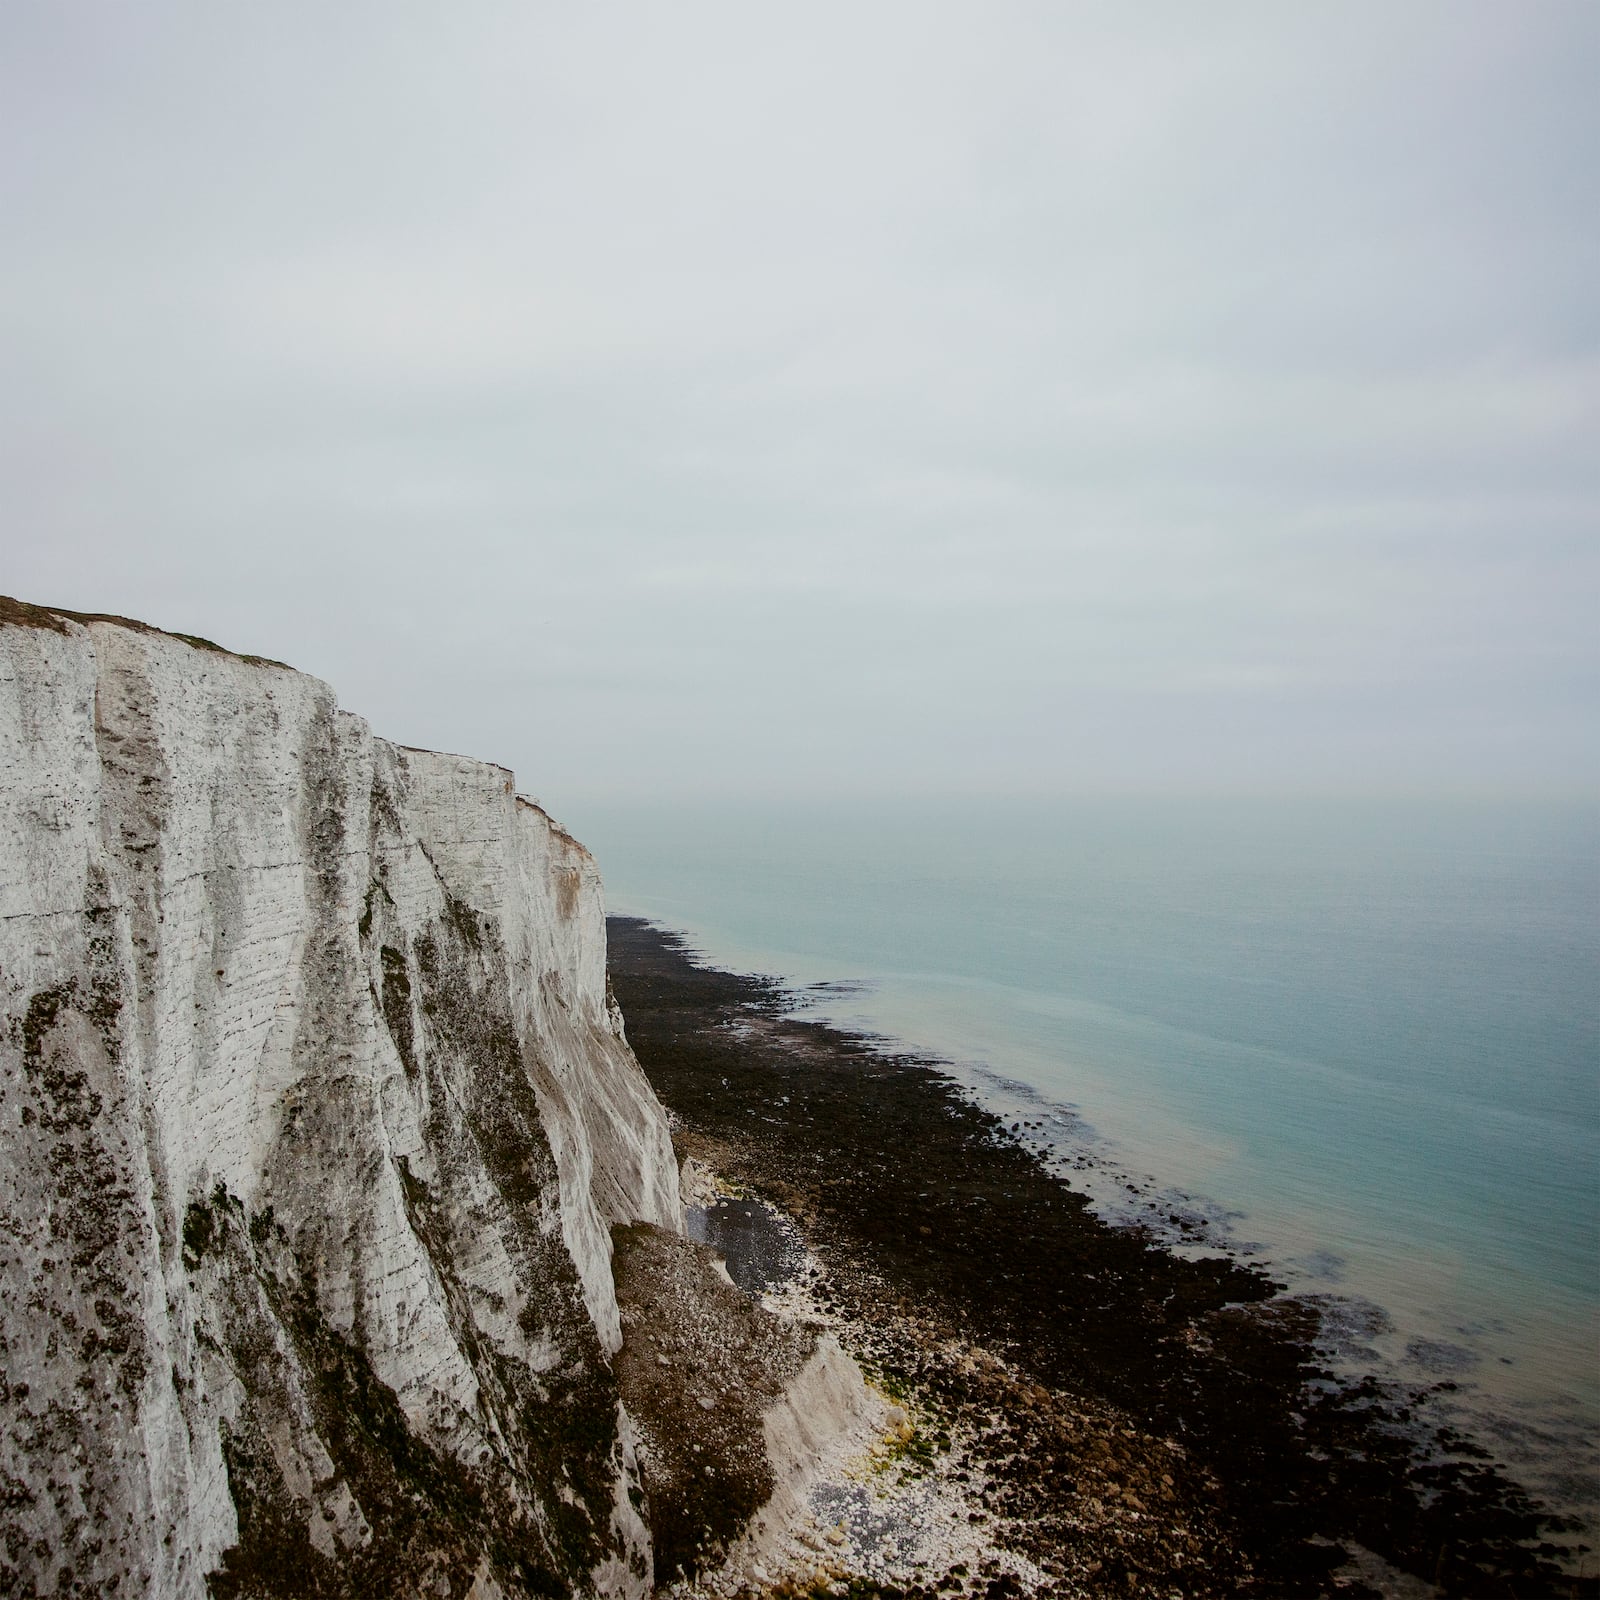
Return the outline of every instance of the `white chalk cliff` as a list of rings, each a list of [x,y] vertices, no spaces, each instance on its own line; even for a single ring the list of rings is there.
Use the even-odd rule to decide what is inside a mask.
[[[665,1120],[608,999],[600,881],[592,858],[494,765],[385,743],[315,678],[141,627],[0,602],[0,1484],[0,1592],[140,1595],[646,1593],[651,1561],[632,1430],[610,1368],[621,1337],[611,1269],[611,1225],[639,1220],[680,1231],[677,1173]]]

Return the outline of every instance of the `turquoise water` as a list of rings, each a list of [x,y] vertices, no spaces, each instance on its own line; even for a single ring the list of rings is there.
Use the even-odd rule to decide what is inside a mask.
[[[1232,1238],[1302,1287],[1352,1297],[1387,1313],[1366,1342],[1403,1376],[1452,1376],[1510,1416],[1593,1438],[1600,1420],[1600,807],[1585,805],[1071,800],[1060,802],[738,807],[582,806],[565,819],[598,855],[611,907],[683,929],[716,962],[809,984],[843,981],[858,987],[822,996],[823,1013],[956,1059],[990,1098],[1044,1122],[1058,1151],[1088,1148],[1117,1175],[1198,1198],[1229,1223]]]

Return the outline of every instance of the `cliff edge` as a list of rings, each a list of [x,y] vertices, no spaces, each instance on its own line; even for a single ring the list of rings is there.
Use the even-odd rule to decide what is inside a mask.
[[[635,1439],[612,1368],[622,1337],[611,1267],[612,1227],[640,1223],[681,1231],[677,1173],[664,1113],[629,1051],[607,989],[600,881],[591,856],[490,764],[385,743],[313,677],[129,622],[0,602],[0,1287],[0,1589],[9,1594],[644,1594],[652,1577]]]

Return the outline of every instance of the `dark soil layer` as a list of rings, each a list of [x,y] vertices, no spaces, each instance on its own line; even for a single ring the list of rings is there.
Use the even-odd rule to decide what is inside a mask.
[[[658,1094],[677,1118],[679,1143],[796,1216],[830,1273],[836,1311],[867,1347],[853,1352],[917,1400],[979,1433],[969,1465],[1012,1544],[1060,1575],[1060,1593],[1270,1595],[1373,1592],[1338,1574],[1352,1544],[1458,1595],[1596,1594],[1564,1573],[1551,1537],[1566,1532],[1469,1441],[1429,1421],[1429,1392],[1336,1380],[1316,1358],[1317,1307],[1287,1296],[1261,1272],[1223,1257],[1186,1261],[1134,1229],[1110,1227],[968,1099],[934,1061],[888,1056],[874,1043],[792,1015],[793,1001],[775,981],[697,966],[679,938],[633,918],[609,922],[611,978],[636,1053]],[[1004,1364],[949,1358],[959,1348],[998,1355]]]

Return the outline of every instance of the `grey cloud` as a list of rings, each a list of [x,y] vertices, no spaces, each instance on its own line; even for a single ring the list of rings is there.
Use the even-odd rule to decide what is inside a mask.
[[[2,22],[0,189],[11,244],[0,267],[0,458],[10,511],[5,587],[57,603],[133,612],[318,670],[389,734],[506,759],[546,797],[647,788],[1025,787],[1134,784],[1592,785],[1600,403],[1597,15],[1589,5],[852,6],[785,14],[736,5],[210,8],[15,3]]]

